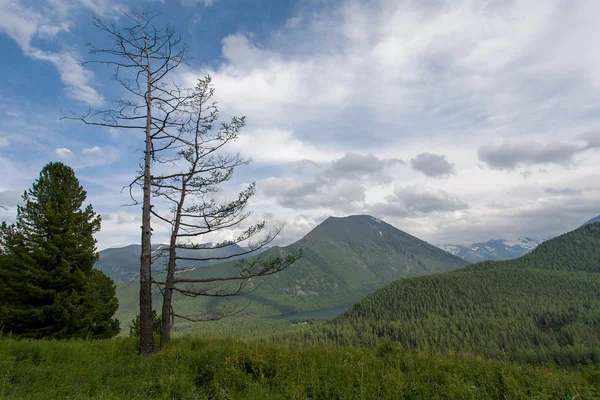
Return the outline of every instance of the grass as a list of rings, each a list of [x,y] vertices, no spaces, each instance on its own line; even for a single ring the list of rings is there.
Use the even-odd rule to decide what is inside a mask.
[[[167,348],[146,358],[137,355],[137,340],[122,338],[92,342],[76,341],[35,341],[8,339],[0,339],[0,399],[293,399],[501,399],[592,399],[600,397],[600,368],[596,366],[566,370],[551,365],[538,367],[487,360],[480,357],[465,358],[450,354],[443,356],[403,351],[388,343],[377,350],[277,345],[265,341],[179,337]]]

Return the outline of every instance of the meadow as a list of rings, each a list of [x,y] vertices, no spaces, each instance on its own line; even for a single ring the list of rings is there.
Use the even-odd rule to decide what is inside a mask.
[[[452,352],[443,355],[401,350],[391,343],[385,343],[376,349],[274,344],[267,338],[253,339],[180,336],[168,347],[150,356],[141,357],[138,353],[138,341],[131,338],[120,338],[92,341],[34,341],[3,338],[0,342],[0,398],[5,399],[325,399],[496,399],[592,399],[600,397],[600,368],[593,366],[564,369],[551,364],[535,366],[488,359],[478,356],[458,356]]]

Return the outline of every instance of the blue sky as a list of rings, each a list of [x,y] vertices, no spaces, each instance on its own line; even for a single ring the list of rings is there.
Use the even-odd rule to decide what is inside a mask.
[[[495,238],[513,239],[520,236],[548,237],[572,229],[600,213],[600,54],[594,46],[600,31],[594,17],[600,13],[600,3],[595,0],[493,0],[371,1],[153,0],[131,2],[112,0],[0,0],[0,202],[9,208],[0,212],[0,219],[12,221],[21,192],[29,186],[45,163],[60,160],[72,166],[89,194],[89,199],[105,221],[98,237],[100,248],[137,242],[139,235],[139,208],[122,206],[128,197],[119,190],[132,179],[140,157],[141,135],[91,127],[60,119],[63,111],[83,111],[89,106],[104,108],[124,94],[110,80],[109,71],[100,66],[78,64],[89,59],[84,42],[102,43],[105,39],[91,24],[93,14],[120,25],[126,22],[119,12],[147,6],[162,14],[160,20],[176,26],[189,46],[191,63],[174,74],[175,80],[190,85],[207,74],[212,75],[223,117],[245,114],[249,123],[231,149],[253,159],[252,165],[240,169],[223,193],[232,195],[249,182],[257,181],[258,191],[250,206],[256,218],[287,223],[278,243],[294,242],[329,215],[371,214],[432,243],[467,243]],[[155,242],[165,241],[166,230],[157,225]],[[221,239],[236,232],[225,232],[205,240]]]

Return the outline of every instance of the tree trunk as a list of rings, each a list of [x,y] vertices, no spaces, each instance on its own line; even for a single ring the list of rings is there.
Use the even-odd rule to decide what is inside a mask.
[[[161,326],[160,347],[163,348],[169,344],[173,318],[172,315],[172,299],[176,265],[177,236],[180,228],[181,215],[186,195],[187,184],[187,179],[184,179],[182,183],[181,196],[177,206],[173,227],[170,240],[169,257],[168,267],[163,296],[163,304],[161,320]]]
[[[176,237],[173,235],[170,242],[169,257],[169,261],[163,296],[163,303],[161,319],[161,324],[160,347],[163,348],[169,344],[172,325],[172,315],[171,311],[172,307],[173,281],[175,276],[176,258],[175,260],[176,252]]]
[[[147,111],[145,135],[144,170],[142,221],[141,255],[140,276],[140,350],[141,354],[149,354],[154,352],[153,322],[152,313],[152,283],[151,270],[152,258],[151,237],[152,233],[151,224],[151,186],[152,182],[151,175],[152,137],[151,138],[152,120],[152,93],[150,61],[146,40],[143,40],[146,45],[147,69],[147,86],[146,101]]]
[[[150,200],[151,192],[150,167],[151,145],[149,136],[147,133],[144,175],[142,225],[140,279],[140,353],[145,354],[154,353],[153,321],[152,316],[152,295],[151,260],[152,255],[151,242],[151,227]]]

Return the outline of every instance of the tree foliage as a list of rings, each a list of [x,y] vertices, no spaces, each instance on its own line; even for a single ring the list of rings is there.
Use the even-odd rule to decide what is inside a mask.
[[[129,327],[129,337],[140,337],[140,316],[139,314],[131,321],[131,325]],[[161,316],[154,309],[152,313],[153,325],[153,334],[161,334]]]
[[[58,338],[101,338],[113,336],[119,332],[119,322],[112,317],[118,308],[114,283],[101,272],[93,269],[93,265],[97,261],[96,242],[93,235],[100,230],[101,220],[95,213],[91,205],[82,206],[87,196],[71,168],[61,163],[50,163],[44,167],[35,183],[23,196],[24,206],[18,206],[16,224],[11,225],[3,224],[0,230],[0,245],[2,252],[0,267],[0,326],[5,331],[21,336],[37,338],[49,337]]]

